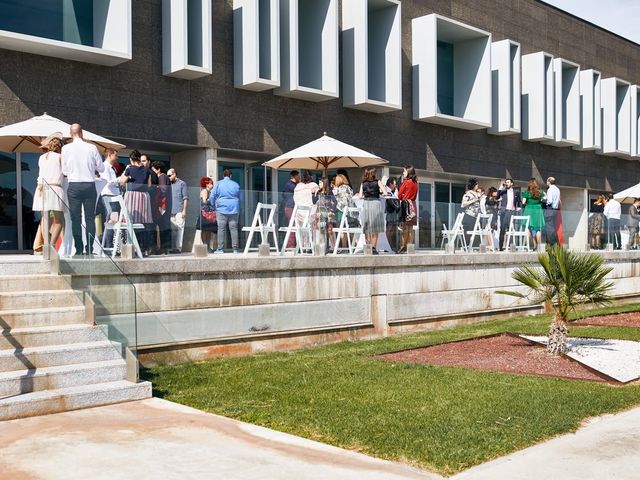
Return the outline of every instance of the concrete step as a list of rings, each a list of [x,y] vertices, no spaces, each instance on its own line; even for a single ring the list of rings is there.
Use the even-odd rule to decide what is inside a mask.
[[[126,375],[126,362],[122,359],[104,361],[33,369],[26,369],[0,373],[0,398],[20,395],[26,393],[102,383],[124,380]]]
[[[5,292],[0,293],[0,310],[20,310],[38,308],[48,308],[78,306],[83,306],[82,300],[83,296],[82,292],[70,290],[60,290],[38,290],[19,292],[21,291]]]
[[[7,420],[61,412],[66,411],[150,398],[152,391],[150,382],[133,383],[123,380],[119,381],[42,391],[24,394],[0,400],[0,420]]]
[[[71,306],[69,307],[58,307],[41,309],[7,310],[0,310],[0,328],[5,329],[15,329],[50,326],[61,325],[78,324],[85,323],[85,306]]]
[[[36,256],[23,255],[19,256],[10,256],[14,258],[2,258],[0,255],[0,275],[16,275],[51,274],[51,266],[49,261],[42,260],[42,256]]]
[[[65,290],[70,288],[70,280],[69,276],[44,274],[5,275],[1,269],[0,263],[0,292],[30,291],[43,290]]]
[[[71,325],[37,327],[18,329],[8,329],[0,331],[0,350],[9,349],[14,349],[45,346],[92,342],[106,339],[104,327],[97,326],[93,326],[86,324],[73,324]]]
[[[0,350],[0,372],[7,372],[16,370],[33,369],[55,366],[112,360],[122,358],[112,343],[107,340],[64,345],[47,346],[17,349]]]

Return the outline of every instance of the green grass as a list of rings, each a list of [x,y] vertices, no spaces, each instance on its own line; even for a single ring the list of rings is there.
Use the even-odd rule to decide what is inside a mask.
[[[628,408],[640,402],[640,385],[614,387],[597,383],[487,372],[461,368],[393,363],[370,358],[376,354],[502,332],[545,334],[550,320],[549,314],[500,320],[434,332],[392,337],[373,341],[348,342],[288,353],[277,353],[154,368],[144,373],[153,382],[156,395],[182,404],[383,458],[407,463],[449,475],[474,465],[528,446],[545,439],[575,430],[585,418]],[[571,325],[571,335],[640,340],[640,328],[579,327]],[[597,310],[589,314],[640,310],[639,304]]]

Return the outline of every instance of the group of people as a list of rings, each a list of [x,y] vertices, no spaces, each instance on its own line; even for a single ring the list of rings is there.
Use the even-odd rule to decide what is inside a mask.
[[[323,177],[318,183],[314,182],[310,172],[291,171],[289,180],[284,187],[280,206],[286,218],[286,223],[290,223],[296,206],[311,207],[312,226],[326,235],[329,240],[326,244],[331,252],[335,248],[334,241],[344,242],[344,238],[335,238],[334,229],[342,224],[352,227],[356,226],[362,228],[366,243],[372,247],[372,254],[377,254],[378,237],[386,231],[392,249],[398,253],[405,253],[408,245],[414,242],[414,227],[417,221],[417,209],[416,202],[418,191],[417,177],[413,166],[406,165],[398,189],[394,178],[379,179],[375,168],[365,168],[358,193],[354,192],[348,173],[345,169],[338,169],[336,175],[331,178]],[[294,248],[297,241],[304,242],[308,239],[296,239],[295,235],[290,235],[286,248]],[[396,246],[394,230],[402,230],[400,246]],[[361,202],[361,208],[356,208],[356,202]],[[293,220],[302,222],[302,218]]]
[[[591,213],[589,219],[589,240],[591,249],[604,249],[603,240],[607,235],[607,243],[611,243],[616,251],[622,249],[621,236],[621,204],[613,198],[613,194],[599,194],[591,206]],[[628,225],[629,235],[628,248],[632,249],[636,248],[639,244],[637,236],[640,217],[637,209],[640,205],[640,199],[637,199],[629,209],[629,218]]]
[[[553,245],[559,242],[558,233],[558,211],[561,206],[560,192],[558,188],[554,177],[547,177],[547,192],[542,191],[538,182],[535,178],[530,179],[525,190],[521,192],[514,189],[513,179],[507,178],[498,189],[491,187],[486,191],[479,185],[477,179],[473,178],[468,181],[466,192],[463,196],[461,206],[464,216],[462,220],[462,226],[465,232],[468,246],[473,247],[470,243],[473,229],[479,214],[492,214],[490,228],[491,234],[487,240],[487,247],[491,250],[505,250],[507,247],[504,242],[506,231],[510,228],[512,217],[518,213],[529,218],[527,235],[535,250],[542,244],[542,236],[544,232],[547,245]],[[496,232],[499,232],[497,245],[495,245],[494,237]]]
[[[70,129],[71,142],[64,144],[62,133],[57,132],[42,140],[41,148],[44,152],[39,159],[39,172],[32,210],[42,212],[42,219],[34,248],[34,253],[42,249],[38,237],[45,236],[44,228],[49,228],[49,244],[56,245],[66,225],[70,222],[74,248],[76,255],[93,255],[95,242],[107,248],[114,248],[113,230],[108,225],[118,223],[121,210],[121,198],[129,215],[128,222],[144,225],[144,230],[135,233],[144,256],[154,253],[181,252],[185,218],[189,202],[186,183],[177,177],[176,169],[169,169],[166,173],[164,163],[159,161],[152,162],[150,157],[135,150],[129,156],[130,164],[124,168],[118,161],[117,151],[106,147],[104,161],[94,144],[84,141],[82,127],[78,124],[73,124]],[[105,239],[96,239],[96,213],[101,214],[102,226],[106,233]]]
[[[94,144],[84,141],[81,125],[73,124],[70,130],[71,141],[66,145],[59,131],[43,140],[41,147],[44,152],[39,159],[39,173],[33,209],[43,213],[38,237],[43,235],[46,225],[51,244],[55,245],[70,221],[76,255],[92,255],[96,232],[95,213],[101,213],[106,234],[102,240],[103,247],[114,247],[113,230],[106,227],[119,221],[122,201],[129,215],[128,222],[145,225],[136,235],[144,256],[156,253],[181,253],[189,199],[186,183],[178,178],[175,168],[165,169],[165,164],[135,150],[129,154],[129,166],[120,165],[116,150],[107,148],[103,159]],[[377,254],[378,237],[385,232],[391,251],[403,254],[414,241],[417,213],[418,182],[413,165],[405,165],[401,179],[378,178],[376,168],[365,168],[358,192],[354,192],[348,172],[340,168],[332,178],[322,177],[317,184],[309,172],[292,171],[283,191],[280,208],[289,224],[296,206],[307,206],[311,212],[310,222],[314,230],[322,231],[328,240],[327,245],[333,251],[336,241],[343,243],[343,238],[335,239],[334,230],[338,225],[360,226],[373,253]],[[462,225],[469,244],[478,216],[492,214],[486,244],[491,250],[505,250],[504,238],[514,215],[518,214],[529,218],[527,234],[534,250],[540,246],[544,237],[547,245],[558,244],[558,213],[561,207],[561,196],[554,177],[547,177],[545,192],[535,178],[530,179],[524,191],[515,190],[513,180],[508,178],[498,187],[482,188],[474,177],[469,180],[461,204],[463,214]],[[215,183],[209,176],[200,179],[200,213],[194,224],[204,242],[214,254],[223,253],[227,230],[230,234],[233,253],[239,253],[239,215],[242,196],[239,184],[232,179],[232,171],[225,169],[221,180]],[[621,206],[612,196],[602,194],[592,203],[589,224],[590,247],[594,249],[602,248],[605,233],[616,250],[621,248]],[[628,222],[629,238],[627,248],[640,248],[640,199],[636,199],[629,209]],[[286,246],[290,248],[309,239],[297,239],[292,233]],[[213,233],[217,233],[217,249],[211,249],[210,241]]]

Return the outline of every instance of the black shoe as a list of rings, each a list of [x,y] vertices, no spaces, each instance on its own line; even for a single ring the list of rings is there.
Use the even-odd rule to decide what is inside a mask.
[[[372,253],[373,255],[377,255],[379,254],[376,248],[372,248]]]
[[[180,254],[181,252],[181,250],[179,249],[173,249],[169,250],[169,253],[172,254]]]

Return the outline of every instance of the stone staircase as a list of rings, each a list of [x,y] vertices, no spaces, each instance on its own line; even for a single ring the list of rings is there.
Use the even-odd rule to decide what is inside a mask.
[[[71,290],[65,277],[48,273],[48,262],[22,262],[18,265],[14,262],[3,261],[0,256],[0,387],[0,421],[142,399],[151,397],[151,384],[147,382],[133,383],[126,380],[126,363],[118,351],[118,345],[109,341],[102,327],[93,324],[92,319],[88,319],[82,300],[82,293]]]

